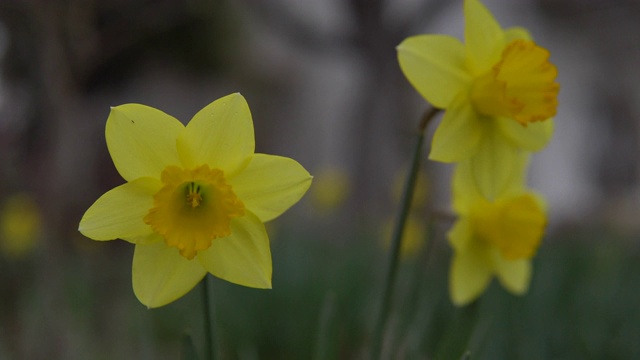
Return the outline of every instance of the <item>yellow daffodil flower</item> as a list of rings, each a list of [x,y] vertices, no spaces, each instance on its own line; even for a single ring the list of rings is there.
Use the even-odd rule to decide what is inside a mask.
[[[502,29],[488,10],[478,0],[464,0],[465,28],[465,44],[452,37],[444,35],[420,35],[407,38],[397,48],[400,67],[409,81],[426,100],[436,107],[447,110],[434,135],[429,159],[444,162],[456,162],[471,159],[475,175],[482,171],[490,171],[497,182],[504,182],[503,178],[510,177],[517,165],[512,163],[518,159],[520,151],[538,151],[547,144],[553,134],[553,117],[556,113],[559,86],[555,81],[558,69],[548,61],[549,52],[532,41],[527,31],[521,28]],[[480,188],[486,196],[493,196],[486,189]]]
[[[196,114],[186,127],[176,119],[156,109],[138,104],[128,104],[112,108],[106,124],[106,139],[108,148],[117,170],[127,182],[107,192],[88,209],[80,222],[79,231],[93,240],[110,240],[119,238],[135,244],[132,273],[134,292],[140,301],[149,307],[159,307],[178,299],[189,291],[209,272],[218,277],[237,284],[258,288],[271,288],[272,267],[268,236],[263,223],[277,217],[300,199],[310,186],[311,176],[300,164],[289,158],[254,153],[254,130],[249,107],[241,94],[232,94],[210,104]]]
[[[467,304],[481,295],[487,287],[494,275],[509,292],[519,295],[524,294],[528,289],[531,276],[531,266],[530,259],[534,256],[542,238],[547,221],[545,205],[541,197],[525,188],[522,181],[513,180],[503,194],[493,200],[488,200],[482,196],[470,175],[471,169],[469,161],[458,164],[454,175],[453,202],[454,209],[459,217],[447,237],[455,252],[452,260],[450,278],[450,292],[453,303],[459,306]]]

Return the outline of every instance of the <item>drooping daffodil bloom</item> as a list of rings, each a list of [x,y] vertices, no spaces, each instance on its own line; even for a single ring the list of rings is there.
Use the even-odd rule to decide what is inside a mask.
[[[548,143],[553,133],[553,117],[556,113],[559,85],[555,81],[558,69],[549,62],[549,52],[532,41],[528,32],[521,28],[502,29],[488,10],[477,0],[464,0],[465,25],[464,44],[454,37],[443,35],[420,35],[407,38],[397,48],[400,67],[409,81],[425,99],[435,107],[447,110],[434,135],[429,157],[433,160],[444,162],[457,162],[470,159],[474,175],[480,172],[491,172],[497,184],[505,185],[505,181],[517,167],[517,159],[521,151],[538,151]],[[495,196],[488,189],[480,188],[487,197]]]
[[[535,254],[542,240],[547,221],[545,205],[541,196],[525,188],[522,180],[526,161],[521,159],[517,172],[519,176],[514,177],[503,193],[494,199],[488,200],[481,194],[471,176],[470,161],[460,163],[456,168],[453,181],[453,207],[459,218],[448,234],[448,240],[454,250],[450,274],[450,294],[453,303],[460,306],[470,303],[481,295],[488,286],[495,275],[504,288],[515,295],[521,295],[527,292],[531,277],[531,259]]]
[[[149,307],[163,306],[185,295],[208,273],[237,284],[257,288],[271,288],[272,264],[268,237],[263,223],[277,217],[300,199],[310,186],[311,176],[300,164],[289,158],[254,153],[254,131],[249,107],[241,94],[233,94],[215,101],[198,112],[186,126],[173,117],[159,110],[139,104],[128,104],[112,108],[106,124],[106,142],[116,169],[127,182],[105,193],[87,210],[80,222],[79,231],[93,240],[122,239],[135,244],[132,272],[133,289],[138,299]]]

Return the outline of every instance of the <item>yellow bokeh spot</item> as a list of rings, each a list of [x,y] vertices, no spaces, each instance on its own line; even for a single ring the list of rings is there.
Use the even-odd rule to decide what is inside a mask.
[[[412,208],[420,208],[426,205],[429,195],[429,188],[430,184],[427,172],[421,168],[418,172],[414,189],[412,201]],[[408,174],[408,169],[404,168],[397,173],[394,179],[392,189],[392,194],[394,203],[399,203],[403,197]]]
[[[29,195],[25,193],[19,193],[9,197],[4,203],[0,215],[0,243],[3,253],[7,256],[13,258],[21,258],[32,250],[35,246],[41,231],[41,217],[35,200]]]
[[[534,256],[542,239],[547,220],[544,210],[532,195],[525,194],[515,197],[491,202],[484,200],[478,203],[472,210],[472,221],[474,232],[485,243],[498,249],[503,257],[508,260],[528,259]]]
[[[411,214],[407,219],[405,225],[400,251],[400,257],[403,259],[415,258],[424,247],[428,241],[427,236],[427,225],[425,220],[414,214]],[[383,241],[383,245],[386,250],[390,250],[392,237],[395,223],[391,220],[385,223],[383,231],[384,236]]]
[[[325,168],[318,171],[314,178],[314,185],[311,190],[313,205],[318,209],[325,212],[330,212],[336,210],[345,200],[349,192],[349,182],[348,175],[345,171],[335,168]]]
[[[154,206],[144,218],[145,223],[151,226],[153,231],[163,236],[167,245],[177,248],[182,256],[188,259],[193,259],[197,252],[209,248],[213,239],[231,235],[230,223],[232,218],[244,216],[244,206],[226,182],[223,171],[216,169],[210,169],[208,165],[203,165],[192,169],[183,169],[176,166],[169,166],[164,169],[161,175],[163,186],[154,196]]]
[[[557,71],[556,67],[549,62],[549,52],[531,41],[523,40],[515,40],[506,46],[498,63],[493,66],[491,70],[475,80],[471,93],[471,100],[476,110],[483,115],[498,117],[506,117],[514,119],[524,126],[531,122],[542,121],[553,117],[556,113],[559,84],[555,82]]]

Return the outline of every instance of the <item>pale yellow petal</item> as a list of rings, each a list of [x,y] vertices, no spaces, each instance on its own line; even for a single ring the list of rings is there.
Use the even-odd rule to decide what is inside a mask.
[[[454,171],[452,181],[452,201],[453,209],[459,214],[463,215],[468,214],[474,203],[483,199],[483,195],[479,192],[477,183],[473,176],[471,165],[471,160],[466,160],[457,164]]]
[[[477,0],[465,0],[464,4],[465,24],[465,41],[469,68],[474,76],[480,75],[488,70],[498,61],[505,43],[505,36],[501,27],[486,7]]]
[[[459,94],[455,99],[450,107],[445,113],[433,137],[429,159],[436,161],[447,162],[457,162],[470,158],[476,151],[476,149],[483,135],[484,129],[482,122],[484,119],[479,117],[465,94]]]
[[[434,106],[440,108],[448,108],[456,95],[470,86],[471,79],[465,68],[465,53],[464,46],[455,38],[442,35],[420,35],[407,38],[397,47],[399,64],[403,72],[409,81],[424,98]]]
[[[465,251],[455,253],[452,260],[450,275],[450,294],[453,304],[459,306],[464,306],[476,299],[483,293],[490,283],[492,276],[492,269],[487,265],[484,252]]]
[[[140,178],[112,189],[100,197],[85,213],[80,222],[79,231],[84,235],[95,240],[111,240],[119,238],[134,242],[139,238],[145,238],[153,233],[151,229],[142,219],[153,206],[153,195],[161,186],[160,181],[152,178]]]
[[[159,178],[162,171],[167,165],[179,165],[180,163],[176,147],[176,140],[185,127],[178,120],[154,108],[138,104],[127,104],[112,108],[106,123],[106,140],[109,152],[118,171],[125,180],[130,181],[142,177],[152,177]]]
[[[531,156],[531,154],[527,152],[519,152],[519,158],[514,161],[515,165],[512,173],[510,179],[506,181],[507,184],[504,190],[500,194],[501,197],[508,196],[517,196],[528,190],[527,185],[527,178],[528,172]]]
[[[156,233],[153,232],[142,236],[126,236],[119,238],[121,239],[137,245],[145,245],[164,241],[164,238],[160,235]]]
[[[271,288],[272,263],[268,236],[262,222],[248,210],[243,217],[233,219],[231,223],[232,234],[224,238],[214,239],[210,248],[198,253],[198,258],[203,267],[214,275],[227,281],[248,287],[259,288]]]
[[[197,260],[188,260],[179,254],[178,249],[167,246],[163,241],[148,245],[135,245],[132,272],[133,290],[140,302],[150,308],[160,307],[172,302],[183,296],[196,286],[205,275],[206,271]]]
[[[546,214],[549,210],[549,206],[544,196],[536,192],[529,189],[527,189],[526,193],[532,197],[542,211]]]
[[[509,261],[504,259],[498,255],[499,260],[496,263],[496,274],[501,284],[510,292],[517,295],[521,295],[527,292],[530,283],[531,275],[531,263],[529,259],[521,259],[513,261]]]
[[[198,112],[189,123],[184,131],[178,139],[178,149],[184,165],[189,168],[207,164],[212,168],[217,168],[223,170],[226,177],[230,177],[247,165],[255,149],[253,124],[250,111],[247,103],[242,95],[235,93],[219,99],[210,104]]]
[[[489,200],[495,199],[503,194],[508,189],[514,186],[514,182],[518,181],[522,178],[517,171],[523,169],[522,162],[527,160],[522,151],[516,148],[502,136],[494,128],[490,128],[486,133],[478,147],[476,154],[470,159],[471,172],[481,194]]]
[[[237,175],[228,180],[237,196],[244,204],[246,208],[252,212],[263,222],[268,221],[277,217],[294,204],[298,202],[308,189],[312,180],[312,176],[297,162],[290,158],[261,154],[255,154],[248,166]]]
[[[554,122],[552,118],[544,121],[530,123],[525,127],[513,119],[501,118],[496,120],[498,125],[503,134],[517,147],[529,151],[539,151],[547,145],[553,136],[554,128]]]
[[[474,240],[473,236],[473,229],[471,223],[467,217],[461,216],[463,217],[459,217],[447,235],[448,240],[451,246],[457,251],[463,252],[468,250]]]
[[[505,43],[508,43],[514,40],[519,40],[517,39],[526,40],[532,40],[532,38],[529,32],[529,31],[524,28],[520,27],[513,27],[506,29],[504,34],[505,38]]]

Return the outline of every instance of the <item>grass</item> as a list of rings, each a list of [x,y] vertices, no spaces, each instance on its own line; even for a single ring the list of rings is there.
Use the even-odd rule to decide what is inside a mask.
[[[504,291],[495,281],[480,300],[462,309],[452,306],[447,295],[447,272],[451,253],[440,230],[427,262],[424,255],[402,262],[383,352],[395,359],[458,359],[469,349],[472,359],[640,359],[640,283],[640,252],[632,236],[616,236],[614,231],[591,229],[556,234],[546,240],[535,259],[533,280],[527,297],[515,297]],[[329,239],[310,236],[323,232],[281,229],[274,238],[272,249],[274,263],[273,290],[248,289],[216,279],[212,281],[215,307],[216,330],[223,359],[354,359],[366,357],[381,289],[382,269],[385,260],[376,237],[360,234],[348,239]],[[99,359],[128,358],[153,359],[180,359],[185,332],[190,333],[198,350],[202,355],[203,333],[199,288],[178,301],[160,309],[148,310],[135,299],[130,282],[131,246],[123,242],[93,245],[91,250],[76,251],[66,261],[55,286],[40,276],[38,259],[0,263],[3,283],[0,338],[0,358]]]

